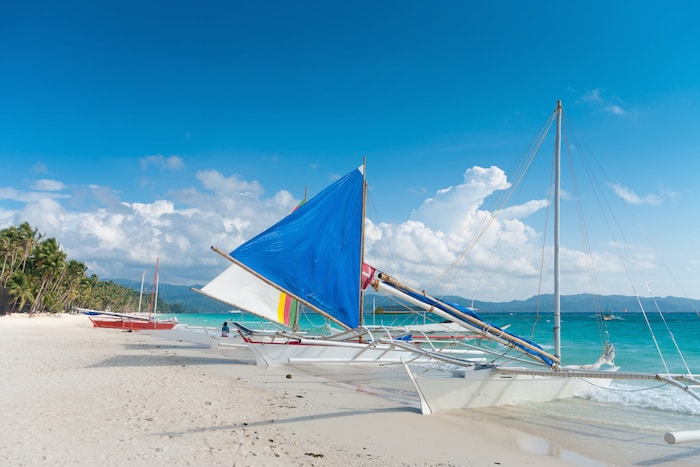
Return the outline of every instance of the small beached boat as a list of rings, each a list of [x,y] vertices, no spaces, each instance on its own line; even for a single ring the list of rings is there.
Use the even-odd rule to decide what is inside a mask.
[[[80,308],[77,309],[88,316],[94,327],[133,330],[169,330],[175,327],[178,323],[177,318],[161,319],[157,319],[157,308],[158,286],[159,277],[158,274],[158,261],[157,259],[154,280],[154,286],[149,307],[149,312],[146,314],[141,313],[141,305],[143,296],[143,292],[145,273],[142,277],[141,287],[139,299],[139,308],[137,314],[121,313],[112,312],[108,310],[103,311]]]
[[[113,313],[105,311],[92,310],[79,308],[77,309],[87,315],[94,327],[133,330],[166,330],[173,329],[178,323],[177,318],[173,317],[168,319],[160,320],[153,318],[143,317],[127,314]]]

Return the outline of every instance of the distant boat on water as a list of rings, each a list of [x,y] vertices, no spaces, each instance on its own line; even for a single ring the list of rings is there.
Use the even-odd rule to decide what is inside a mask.
[[[625,319],[623,318],[613,314],[604,314],[603,316],[603,320],[606,321],[621,320]]]
[[[613,313],[613,312],[608,309],[606,309],[606,311],[600,315],[604,321],[623,320],[625,319]],[[628,309],[624,309],[623,312],[626,313]]]

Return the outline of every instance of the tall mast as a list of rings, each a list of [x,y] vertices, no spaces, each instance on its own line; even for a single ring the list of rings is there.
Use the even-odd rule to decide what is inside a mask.
[[[151,299],[149,306],[149,319],[152,319],[157,298],[157,292],[158,270],[159,258],[157,258],[156,263]]]
[[[156,273],[156,279],[155,294],[154,303],[153,316],[154,320],[157,313],[158,296],[159,286],[159,275],[160,274]]]
[[[560,324],[560,299],[559,276],[559,246],[560,224],[560,181],[561,159],[560,155],[561,149],[561,130],[562,108],[561,101],[558,100],[556,110],[556,129],[555,152],[555,182],[554,205],[554,318],[554,355],[561,360],[561,340],[560,335],[561,331]]]
[[[289,312],[294,314],[293,319],[291,323],[290,321],[290,326],[294,332],[299,332],[299,327],[300,311],[301,303],[295,298],[292,306],[294,310]],[[308,186],[306,186],[303,199],[295,209],[295,210],[302,206],[302,205],[306,204],[308,197]]]
[[[366,179],[366,156],[363,159],[363,177],[362,210],[360,253],[360,268],[359,272],[360,278],[359,305],[359,325],[364,326],[364,291],[362,287],[363,282],[363,278],[362,276],[364,268],[364,234],[366,210],[366,190],[367,186]]]
[[[142,303],[143,294],[144,288],[145,274],[145,270],[142,274],[142,278],[140,292],[139,299],[138,312],[141,313]]]

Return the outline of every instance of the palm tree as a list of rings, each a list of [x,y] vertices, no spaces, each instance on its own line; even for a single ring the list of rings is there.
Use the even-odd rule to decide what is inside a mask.
[[[57,301],[61,308],[65,310],[71,308],[74,304],[75,300],[80,296],[80,288],[86,278],[85,274],[87,267],[82,263],[71,259],[69,262],[65,264],[58,279],[54,281],[50,291],[51,294],[56,295]]]
[[[74,306],[102,309],[109,307],[126,311],[135,310],[139,292],[110,281],[100,281],[96,275],[86,276],[87,267],[79,261],[68,260],[56,238],[43,239],[43,235],[26,222],[17,227],[12,226],[0,231],[0,255],[2,259],[0,270],[0,286],[5,287],[12,298],[15,307],[22,311],[28,304],[30,312],[47,311],[57,312],[67,310]]]
[[[0,254],[3,258],[3,262],[2,267],[0,270],[0,284],[6,284],[5,271],[7,270],[8,256],[8,252],[11,244],[9,236],[3,230],[0,234]]]
[[[39,311],[42,306],[50,309],[55,307],[56,303],[54,298],[47,294],[49,284],[59,275],[65,264],[66,254],[60,250],[58,242],[53,237],[41,242],[35,250],[34,257],[34,266],[35,276],[39,281],[39,286],[30,311],[32,313]]]
[[[8,282],[8,292],[15,298],[14,303],[17,311],[22,311],[27,304],[32,304],[34,301],[34,285],[30,280],[28,275],[23,272],[19,271],[11,276]]]
[[[3,261],[3,285],[7,285],[8,279],[18,270],[25,271],[27,266],[27,262],[42,236],[36,229],[32,229],[29,223],[25,222],[18,228],[12,226],[4,230],[2,235],[5,240],[3,242],[5,257]]]

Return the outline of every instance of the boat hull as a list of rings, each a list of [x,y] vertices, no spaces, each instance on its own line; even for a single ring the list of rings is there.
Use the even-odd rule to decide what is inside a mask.
[[[581,377],[571,377],[516,374],[503,374],[490,368],[459,371],[438,376],[420,376],[415,374],[406,366],[412,381],[420,397],[422,414],[427,414],[449,410],[489,407],[520,404],[526,402],[545,402],[576,397],[591,387],[591,382]],[[609,386],[611,380],[599,379],[592,383],[598,386]]]
[[[416,355],[411,352],[396,349],[386,344],[370,344],[358,342],[343,342],[312,339],[301,339],[295,342],[277,343],[264,343],[247,341],[248,347],[255,354],[257,364],[264,367],[284,365],[307,364],[399,364],[406,360],[416,360]]]
[[[98,318],[90,316],[89,317],[94,327],[103,328],[134,330],[168,330],[174,328],[177,324],[177,320],[173,319],[158,321],[160,320],[140,320],[125,318]]]

